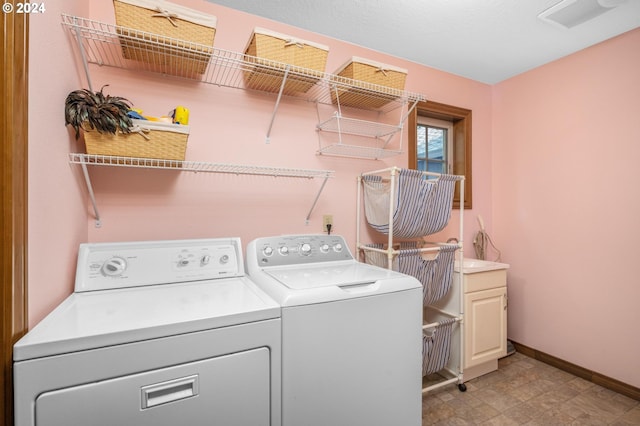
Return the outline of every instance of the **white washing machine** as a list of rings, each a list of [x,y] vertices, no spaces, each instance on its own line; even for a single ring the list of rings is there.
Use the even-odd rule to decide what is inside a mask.
[[[350,253],[342,237],[322,235],[290,235],[255,239],[248,245],[246,254],[247,272],[253,281],[275,299],[282,307],[282,422],[284,426],[421,426],[421,391],[422,285],[413,277],[359,262]]]
[[[14,345],[15,426],[82,426],[207,425],[230,426],[281,425],[280,393],[281,331],[279,305],[245,276],[241,244],[238,238],[145,242],[84,244],[80,246],[74,293]]]

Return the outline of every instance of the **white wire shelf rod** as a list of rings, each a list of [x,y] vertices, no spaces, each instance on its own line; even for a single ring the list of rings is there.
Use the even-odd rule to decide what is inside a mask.
[[[303,169],[263,166],[205,162],[172,160],[100,155],[76,153],[70,153],[70,163],[105,166],[162,169],[197,172],[220,173],[243,175],[254,175],[280,177],[308,178],[325,177],[333,177],[335,172],[331,170]]]
[[[389,124],[379,123],[356,119],[336,115],[317,125],[317,129],[325,131],[345,133],[354,135],[367,136],[379,138],[395,134],[401,129],[399,126]]]

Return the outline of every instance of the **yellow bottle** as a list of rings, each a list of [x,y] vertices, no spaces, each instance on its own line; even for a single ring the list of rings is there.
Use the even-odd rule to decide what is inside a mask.
[[[182,106],[177,106],[171,115],[173,116],[173,123],[185,125],[188,125],[189,119],[189,111],[186,107]]]

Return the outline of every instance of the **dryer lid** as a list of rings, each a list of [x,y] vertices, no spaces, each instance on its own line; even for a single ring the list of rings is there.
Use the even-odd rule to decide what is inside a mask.
[[[241,324],[280,317],[280,306],[246,277],[238,277],[183,283],[77,293],[71,295],[27,334],[14,345],[14,361],[18,361],[115,345]]]

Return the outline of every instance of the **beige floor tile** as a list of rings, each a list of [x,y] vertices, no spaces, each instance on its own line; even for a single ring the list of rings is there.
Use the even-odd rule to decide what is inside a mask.
[[[423,425],[498,425],[502,426],[519,425],[537,426],[573,425],[586,426],[591,425],[640,426],[640,402],[617,393],[518,353],[499,360],[499,370],[466,382],[467,392],[461,392],[455,384],[444,386],[428,393],[423,396]]]

